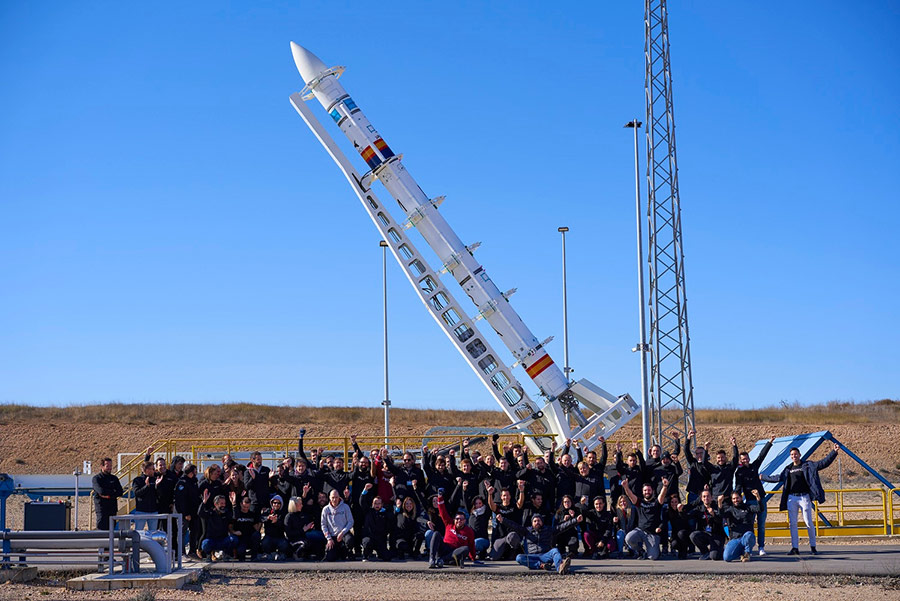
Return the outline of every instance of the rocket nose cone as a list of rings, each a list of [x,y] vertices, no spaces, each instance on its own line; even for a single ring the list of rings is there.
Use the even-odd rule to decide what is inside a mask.
[[[327,69],[326,65],[316,56],[298,44],[291,42],[291,49],[296,66],[304,81],[304,83],[308,83],[314,79],[321,73]]]

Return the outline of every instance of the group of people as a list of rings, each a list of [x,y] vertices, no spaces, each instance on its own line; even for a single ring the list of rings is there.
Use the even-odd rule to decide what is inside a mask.
[[[173,512],[182,513],[189,556],[219,560],[351,560],[428,559],[430,568],[494,560],[513,560],[529,568],[567,573],[572,558],[631,557],[656,561],[663,553],[684,559],[693,553],[703,560],[748,561],[755,546],[765,556],[766,501],[762,481],[784,484],[780,508],[789,512],[793,554],[798,554],[798,509],[806,522],[812,554],[816,553],[812,502],[825,502],[818,473],[836,459],[838,444],[821,462],[801,461],[799,449],[790,450],[792,462],[777,476],[760,476],[759,469],[775,438],[770,439],[754,462],[732,440],[731,458],[723,448],[709,461],[706,446],[696,446],[693,430],[685,438],[687,478],[683,497],[680,486],[685,470],[679,461],[680,441],[671,452],[654,445],[646,459],[636,447],[625,453],[618,443],[610,463],[606,440],[599,438],[599,453],[568,440],[560,450],[555,442],[543,456],[532,457],[521,444],[499,445],[499,436],[493,435],[490,455],[469,449],[468,442],[443,454],[422,448],[421,463],[408,451],[396,462],[386,448],[363,452],[352,435],[353,453],[348,467],[341,456],[326,455],[322,449],[304,450],[305,429],[300,429],[297,455],[284,457],[273,471],[264,465],[261,453],[255,452],[245,466],[228,456],[202,470],[177,455],[169,466],[163,457],[151,462],[152,449],[148,449],[140,476],[132,481],[136,516]],[[123,491],[108,457],[93,480],[98,529],[107,529]],[[157,528],[150,518],[134,517],[135,528]]]

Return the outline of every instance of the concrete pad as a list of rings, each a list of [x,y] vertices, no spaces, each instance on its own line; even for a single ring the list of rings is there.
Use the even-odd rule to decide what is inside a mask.
[[[201,570],[197,568],[184,568],[168,574],[145,573],[135,574],[115,574],[111,576],[105,573],[91,574],[70,579],[65,583],[68,590],[115,590],[137,588],[168,589],[182,589],[186,583],[197,581]]]
[[[658,560],[614,559],[603,560],[573,559],[571,566],[571,572],[582,574],[765,574],[888,576],[900,575],[900,545],[820,545],[816,556],[809,555],[808,547],[801,549],[802,556],[788,556],[789,547],[767,546],[768,555],[760,558],[755,551],[750,562],[699,561],[697,554],[687,559],[662,559]],[[468,561],[464,569],[449,567],[439,570],[429,570],[426,561],[380,561],[300,562],[239,562],[227,561],[213,562],[193,561],[185,567],[204,568],[211,573],[223,574],[243,572],[333,572],[422,572],[431,574],[474,573],[505,575],[524,575],[530,572],[512,561],[488,562],[474,565]]]

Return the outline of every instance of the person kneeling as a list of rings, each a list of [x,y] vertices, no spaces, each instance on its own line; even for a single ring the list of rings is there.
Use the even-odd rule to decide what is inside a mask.
[[[475,544],[475,532],[467,523],[465,513],[457,512],[452,519],[447,510],[441,489],[436,498],[439,514],[445,525],[443,537],[438,533],[431,537],[429,549],[429,568],[439,568],[443,567],[445,559],[452,559],[459,568],[464,567],[466,555],[474,561],[476,557]]]
[[[236,537],[235,551],[236,558],[241,561],[245,561],[249,552],[250,561],[256,561],[258,555],[261,537],[260,533],[261,527],[261,522],[251,509],[250,497],[241,498],[240,503],[236,503],[237,496],[235,492],[230,493],[234,509],[233,520],[231,526],[231,534]]]
[[[361,541],[363,561],[368,561],[374,551],[383,562],[390,561],[393,556],[388,547],[389,540],[393,538],[393,533],[395,526],[395,515],[384,508],[381,497],[375,496],[372,501],[371,508],[366,512]]]
[[[515,522],[500,515],[497,516],[498,522],[504,524],[519,533],[527,553],[516,555],[516,562],[533,570],[538,569],[551,570],[555,568],[560,575],[568,573],[571,561],[569,557],[563,558],[558,548],[553,544],[554,536],[552,528],[544,528],[543,517],[539,514],[534,514],[532,518],[530,527],[526,528]]]
[[[264,535],[260,544],[260,551],[265,557],[274,552],[274,561],[282,561],[286,559],[289,546],[285,533],[283,501],[280,495],[276,494],[271,496],[270,508],[262,512],[261,520],[264,525]]]
[[[642,488],[642,498],[639,500],[629,487],[627,479],[623,479],[623,489],[630,502],[635,506],[638,518],[637,527],[626,534],[625,542],[640,559],[646,558],[654,561],[660,556],[660,541],[662,530],[662,507],[665,502],[669,485],[669,480],[663,477],[660,493],[655,497],[652,484],[644,484]]]
[[[285,534],[290,547],[290,552],[296,560],[301,560],[308,556],[311,551],[312,544],[307,539],[307,533],[311,531],[315,528],[315,521],[303,511],[303,502],[301,497],[292,497],[288,504],[288,512],[284,520]]]
[[[728,562],[738,558],[743,562],[749,561],[755,541],[754,524],[759,508],[760,495],[758,490],[751,491],[756,498],[757,503],[753,505],[744,504],[741,492],[732,492],[732,505],[724,506],[724,499],[720,500],[720,508],[724,517],[728,524],[728,529],[731,540],[725,545],[723,556],[724,561]]]
[[[329,495],[329,503],[322,509],[321,520],[321,528],[326,539],[325,556],[325,561],[335,561],[343,556],[353,560],[353,537],[350,531],[354,524],[352,513],[349,506],[341,500],[340,495],[336,489],[332,489]]]
[[[227,555],[233,556],[237,541],[235,536],[231,535],[229,527],[231,523],[231,518],[226,511],[227,499],[222,495],[218,495],[214,498],[212,510],[207,505],[210,495],[209,490],[204,490],[204,501],[199,510],[199,515],[205,524],[205,535],[201,543],[201,553],[203,557],[211,557],[214,561],[222,559]]]

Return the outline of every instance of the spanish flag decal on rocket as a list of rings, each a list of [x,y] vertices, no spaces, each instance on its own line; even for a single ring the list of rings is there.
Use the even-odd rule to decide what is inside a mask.
[[[381,160],[371,146],[367,146],[360,153],[363,159],[364,159],[371,169],[375,169],[379,165],[381,164]]]
[[[554,363],[549,355],[545,355],[526,369],[526,372],[530,378],[534,379],[541,373]]]
[[[374,145],[381,154],[386,159],[390,158],[394,156],[394,154],[382,138],[377,138],[374,143]]]

